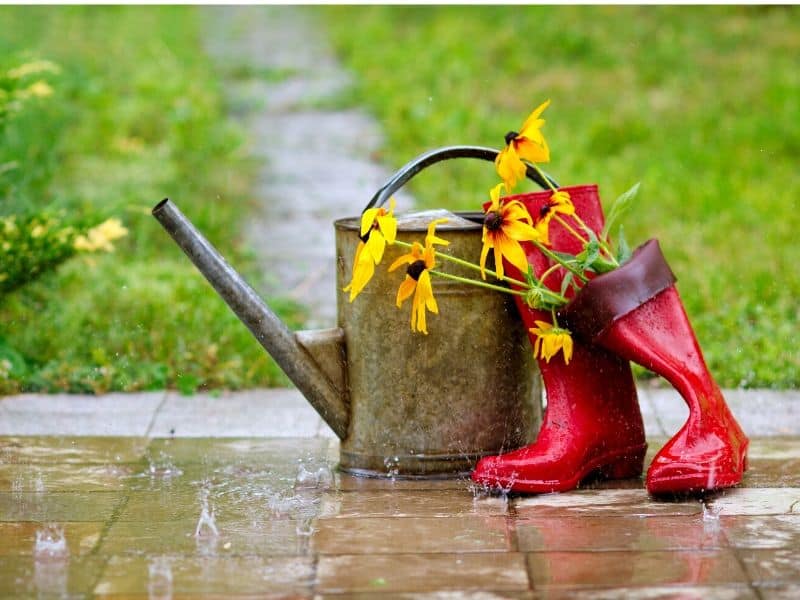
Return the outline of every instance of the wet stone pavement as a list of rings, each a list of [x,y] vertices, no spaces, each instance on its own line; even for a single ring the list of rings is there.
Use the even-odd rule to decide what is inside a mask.
[[[658,502],[648,497],[640,480],[596,483],[572,493],[506,498],[473,489],[466,480],[432,481],[361,479],[336,472],[338,441],[329,437],[172,438],[67,436],[0,436],[0,595],[4,597],[227,598],[800,598],[800,441],[798,437],[753,438],[750,470],[742,487],[705,498]],[[650,458],[665,439],[650,439]]]

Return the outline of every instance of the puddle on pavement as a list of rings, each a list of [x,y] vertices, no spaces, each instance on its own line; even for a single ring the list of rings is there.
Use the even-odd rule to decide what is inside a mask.
[[[600,569],[620,563],[609,553],[624,554],[639,570],[618,569],[613,585],[660,581],[661,552],[682,557],[664,583],[742,585],[747,573],[728,560],[736,553],[745,553],[741,564],[761,578],[785,575],[774,566],[792,558],[800,538],[800,487],[732,489],[704,499],[654,502],[638,482],[621,482],[617,488],[594,487],[563,494],[515,496],[473,485],[466,479],[443,480],[361,479],[335,471],[336,443],[317,439],[156,439],[145,445],[139,440],[53,438],[52,449],[44,438],[0,438],[0,594],[62,597],[74,594],[137,595],[163,599],[200,593],[247,594],[263,592],[266,580],[277,594],[310,598],[320,585],[317,569],[350,555],[394,565],[392,557],[436,556],[457,566],[468,556],[517,556],[514,576],[559,585],[584,584],[596,575],[577,564],[553,579],[550,565],[572,565],[572,557],[591,553]],[[762,461],[782,460],[795,445],[786,441],[757,447]],[[761,482],[778,467],[773,463],[753,477]],[[336,585],[348,585],[345,577],[336,575]],[[399,578],[396,591],[401,591],[407,580]]]

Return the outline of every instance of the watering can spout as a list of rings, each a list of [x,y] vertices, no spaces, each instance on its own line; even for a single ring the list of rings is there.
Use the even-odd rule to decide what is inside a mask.
[[[293,333],[270,309],[256,293],[168,198],[154,206],[152,213],[238,317],[246,326],[318,412],[340,439],[345,439],[348,431],[349,415],[344,368],[344,336],[341,328]]]

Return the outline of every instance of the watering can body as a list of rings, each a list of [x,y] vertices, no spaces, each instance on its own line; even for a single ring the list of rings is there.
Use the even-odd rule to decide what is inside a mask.
[[[532,442],[541,422],[541,390],[537,367],[523,326],[510,295],[435,277],[432,288],[440,311],[428,319],[429,335],[410,332],[410,302],[400,311],[395,305],[396,292],[405,275],[402,270],[387,274],[385,267],[406,250],[397,245],[389,247],[371,282],[352,303],[341,289],[348,284],[359,239],[359,218],[340,219],[336,223],[337,327],[329,330],[291,332],[172,202],[163,200],[152,213],[333,430],[340,439],[340,469],[353,474],[404,478],[457,477],[469,472],[481,456],[505,452]],[[474,260],[482,249],[480,215],[463,214],[438,227],[437,234],[451,242],[442,252]],[[436,150],[409,163],[376,194],[369,206],[388,195],[429,164],[459,155],[491,159],[497,151],[467,148],[462,154]],[[398,240],[410,243],[422,240],[432,215],[398,219]],[[465,277],[475,277],[465,267],[440,259],[437,270]]]
[[[351,277],[352,263],[359,240],[359,219],[351,218],[335,222],[337,251],[337,317],[347,351],[347,391],[350,416],[347,433],[340,444],[340,469],[360,474],[418,477],[469,472],[482,455],[518,447],[534,439],[540,422],[540,393],[538,373],[528,339],[510,295],[441,278],[432,278],[433,291],[440,311],[428,317],[428,336],[410,330],[410,300],[399,310],[395,305],[396,292],[405,275],[404,268],[388,274],[385,267],[408,250],[396,245],[387,247],[386,254],[371,281],[352,303],[342,290]],[[459,257],[480,257],[482,225],[458,216],[437,227],[437,234],[451,243],[439,251]],[[398,217],[398,239],[408,243],[423,241],[431,216]],[[475,273],[449,261],[439,260],[435,269],[455,275],[475,278]]]

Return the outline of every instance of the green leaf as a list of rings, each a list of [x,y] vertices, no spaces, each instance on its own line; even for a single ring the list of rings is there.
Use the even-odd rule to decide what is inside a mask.
[[[624,213],[628,211],[632,203],[639,191],[640,183],[638,182],[617,198],[612,205],[608,213],[605,224],[601,234],[602,239],[607,240],[610,231],[614,224]]]
[[[595,239],[589,242],[585,247],[583,251],[576,256],[578,263],[578,269],[584,271],[590,267],[595,262],[599,256],[600,250],[599,242]]]
[[[600,274],[606,273],[611,271],[618,267],[617,265],[607,260],[601,256],[598,256],[595,261],[591,263],[590,267],[595,273]]]
[[[629,259],[631,255],[631,251],[624,234],[624,229],[621,224],[618,231],[618,237],[616,258],[620,265],[624,263]]]
[[[573,273],[568,271],[565,275],[562,281],[562,284],[560,292],[561,295],[564,296],[572,283],[574,277]]]

